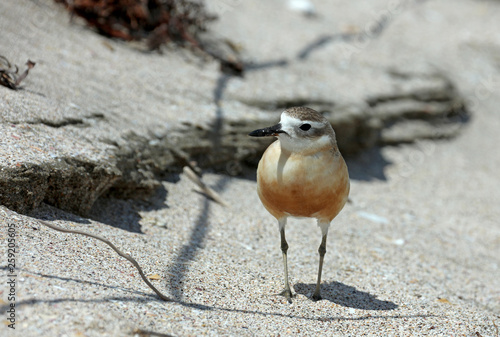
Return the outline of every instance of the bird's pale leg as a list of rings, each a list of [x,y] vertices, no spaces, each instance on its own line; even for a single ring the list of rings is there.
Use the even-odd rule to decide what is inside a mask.
[[[291,303],[291,296],[292,296],[288,278],[287,256],[288,245],[286,241],[285,234],[285,230],[284,226],[280,228],[281,243],[281,247],[283,259],[284,269],[284,275],[285,287],[282,293],[281,294],[286,297],[287,301]]]
[[[327,234],[323,234],[322,241],[319,247],[318,252],[320,256],[318,274],[316,287],[315,291],[312,297],[312,299],[316,301],[321,299],[320,288],[322,271],[324,256],[326,252],[326,248]]]

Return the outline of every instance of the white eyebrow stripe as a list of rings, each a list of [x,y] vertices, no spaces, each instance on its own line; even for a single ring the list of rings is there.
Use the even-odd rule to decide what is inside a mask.
[[[291,126],[300,124],[302,121],[296,118],[292,117],[285,113],[282,113],[280,123],[283,125]]]
[[[323,126],[323,123],[314,121],[304,120],[299,119],[294,117],[292,117],[285,113],[282,113],[280,122],[282,125],[293,126],[300,125],[306,123],[311,124],[311,126],[315,127],[319,127]]]
[[[301,121],[301,124],[307,123],[314,127],[321,127],[325,124],[319,122],[313,121],[303,120],[305,121]]]

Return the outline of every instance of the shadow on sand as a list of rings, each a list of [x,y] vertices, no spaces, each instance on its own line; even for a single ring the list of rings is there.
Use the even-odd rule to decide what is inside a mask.
[[[358,290],[355,288],[336,281],[324,282],[321,285],[321,294],[323,300],[327,300],[344,307],[366,310],[394,310],[399,306],[390,301],[385,301],[377,299],[376,296],[369,293]],[[310,284],[298,283],[293,286],[296,293],[311,297],[315,289],[316,284]]]

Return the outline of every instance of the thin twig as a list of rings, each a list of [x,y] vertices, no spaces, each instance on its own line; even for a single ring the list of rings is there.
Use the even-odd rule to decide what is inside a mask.
[[[205,184],[197,174],[188,166],[184,166],[183,171],[190,180],[191,180],[202,189],[203,193],[205,194],[216,202],[222,205],[223,206],[228,207],[228,205],[215,191]]]
[[[142,279],[162,300],[167,301],[171,301],[173,300],[163,294],[153,286],[153,285],[147,278],[144,274],[140,266],[135,259],[134,259],[128,254],[126,254],[121,251],[112,243],[108,240],[100,236],[77,230],[65,229],[54,225],[42,220],[39,220],[40,223],[48,227],[57,231],[68,233],[78,234],[90,237],[101,241],[105,243],[113,249],[117,254],[131,262],[138,271]]]
[[[173,146],[170,149],[172,153],[176,158],[179,162],[180,161],[182,165],[187,166],[193,171],[194,171],[197,176],[201,175],[202,170],[192,161],[190,159],[188,154],[180,149]]]
[[[28,74],[30,69],[31,69],[35,66],[35,62],[28,60],[26,64],[27,68],[16,80],[15,85],[16,87],[25,79]]]
[[[14,90],[18,89],[21,82],[25,79],[28,74],[30,69],[32,69],[35,65],[35,63],[29,60],[26,62],[27,68],[23,73],[19,75],[19,69],[16,65],[12,66],[8,59],[0,54],[0,84]]]

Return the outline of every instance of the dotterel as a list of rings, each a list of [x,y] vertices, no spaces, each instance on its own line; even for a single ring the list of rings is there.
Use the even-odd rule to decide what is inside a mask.
[[[256,137],[276,136],[277,140],[269,146],[263,155],[258,165],[257,174],[257,190],[261,201],[266,209],[278,220],[281,239],[281,249],[283,254],[285,287],[283,294],[290,303],[292,296],[288,279],[287,254],[288,246],[285,236],[285,228],[288,216],[316,218],[322,233],[322,239],[318,251],[320,257],[316,288],[313,296],[314,300],[321,300],[320,285],[328,231],[331,222],[343,208],[347,200],[350,188],[347,166],[341,154],[338,149],[334,130],[328,120],[319,113],[312,109],[304,107],[293,107],[282,112],[280,123],[273,126],[253,131],[248,135]]]

